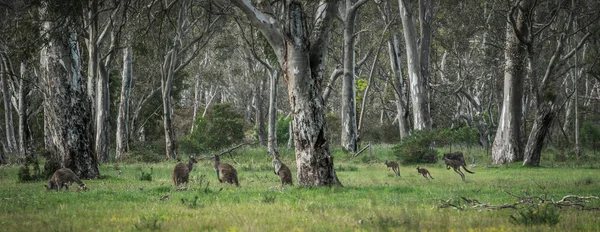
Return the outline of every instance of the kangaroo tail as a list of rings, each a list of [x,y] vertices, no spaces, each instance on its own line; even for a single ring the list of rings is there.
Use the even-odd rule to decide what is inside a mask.
[[[475,173],[471,171],[466,168],[466,166],[463,166],[463,169],[467,172],[473,174]]]

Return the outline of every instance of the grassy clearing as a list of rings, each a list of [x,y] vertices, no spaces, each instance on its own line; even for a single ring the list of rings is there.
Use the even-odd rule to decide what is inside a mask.
[[[202,160],[194,170],[187,191],[175,191],[171,177],[174,161],[151,164],[118,164],[122,172],[119,178],[113,164],[100,166],[104,179],[84,181],[90,189],[85,192],[75,192],[75,184],[69,192],[46,192],[42,182],[28,183],[17,183],[17,167],[0,167],[0,228],[4,231],[79,231],[86,230],[109,231],[287,231],[397,231],[418,230],[441,231],[600,231],[597,211],[583,211],[572,208],[557,209],[558,224],[514,225],[510,220],[511,215],[519,215],[522,209],[483,210],[473,209],[460,200],[462,196],[492,204],[514,203],[518,200],[508,194],[537,196],[547,193],[549,198],[557,200],[568,194],[583,196],[600,195],[600,173],[595,165],[587,163],[579,166],[569,165],[534,168],[524,168],[517,164],[494,168],[487,167],[483,158],[477,158],[477,166],[470,169],[477,174],[466,174],[467,181],[463,182],[457,174],[445,168],[441,163],[421,166],[428,168],[435,179],[429,182],[416,173],[416,165],[402,165],[400,169],[402,177],[394,177],[381,161],[392,157],[388,147],[375,147],[375,157],[366,159],[364,154],[351,160],[343,154],[336,155],[337,172],[345,187],[308,189],[296,187],[279,188],[279,179],[272,172],[269,159],[261,149],[244,149],[235,156],[239,164],[234,163],[230,157],[223,157],[223,161],[230,163],[238,169],[241,188],[218,183],[209,160]],[[283,160],[295,172],[292,152],[282,152]],[[442,199],[468,209],[439,208]],[[152,171],[152,181],[140,181],[141,173]],[[587,204],[600,208],[600,199]]]

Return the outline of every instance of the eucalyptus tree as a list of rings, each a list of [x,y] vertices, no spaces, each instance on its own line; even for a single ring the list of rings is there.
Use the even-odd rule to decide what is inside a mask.
[[[305,18],[306,14],[301,3],[294,0],[288,0],[281,2],[282,12],[281,18],[277,18],[269,2],[263,1],[258,3],[259,9],[248,1],[238,0],[231,0],[249,19],[253,25],[259,29],[271,46],[283,71],[288,88],[288,94],[292,110],[297,170],[297,179],[300,186],[324,186],[341,185],[334,170],[333,159],[331,155],[325,133],[326,129],[325,107],[321,92],[326,52],[333,19],[337,5],[337,1],[331,0],[320,2],[317,8],[313,33],[309,34]]]
[[[425,130],[431,128],[431,120],[429,106],[428,79],[429,67],[421,67],[429,64],[429,57],[431,34],[430,27],[433,14],[433,0],[419,0],[419,16],[421,32],[420,38],[417,34],[414,14],[409,0],[398,0],[400,12],[400,17],[402,22],[406,47],[407,61],[411,101],[413,112],[413,125],[415,130]],[[417,43],[418,38],[421,42],[419,47]]]
[[[166,25],[172,25],[172,33],[162,36],[172,36],[172,42],[165,44],[166,48],[160,71],[161,77],[161,95],[163,107],[163,125],[165,137],[165,153],[167,159],[176,158],[176,149],[174,134],[172,124],[173,114],[171,94],[172,90],[174,77],[178,74],[197,57],[208,42],[210,38],[210,34],[214,33],[215,29],[221,20],[221,16],[213,17],[200,6],[200,4],[212,4],[211,2],[184,0],[175,0],[161,6],[165,17],[162,23]],[[171,24],[171,16],[175,12],[176,17],[173,24]]]
[[[523,165],[536,166],[540,165],[541,152],[545,139],[560,108],[568,101],[567,97],[557,94],[562,92],[558,87],[571,78],[559,79],[570,76],[565,74],[570,68],[568,62],[572,57],[576,55],[593,33],[588,26],[599,19],[597,15],[598,8],[594,9],[590,4],[585,11],[580,11],[580,5],[573,0],[570,4],[554,4],[549,2],[541,3],[535,2],[530,9],[535,10],[536,16],[527,25],[529,33],[519,38],[527,49],[527,73],[531,83],[531,90],[536,111],[534,115],[534,122],[532,126],[524,153]],[[543,68],[543,75],[538,77],[538,64],[540,60],[546,61],[548,65]],[[543,51],[552,51],[549,60],[541,59],[537,55],[545,55]],[[554,50],[545,48],[543,41],[553,41]],[[538,20],[549,26],[537,29],[535,25]],[[551,33],[541,33],[549,29]],[[545,11],[549,8],[553,11]],[[579,76],[575,72],[573,76]],[[576,93],[574,98],[578,97]]]
[[[356,96],[355,59],[355,53],[354,51],[356,34],[355,33],[355,26],[356,18],[359,14],[360,8],[369,0],[360,0],[355,2],[351,0],[347,0],[340,5],[340,14],[344,26],[343,37],[344,51],[343,56],[343,74],[342,97],[342,114],[341,118],[342,124],[341,144],[344,149],[350,152],[356,152],[358,135],[356,111]]]
[[[93,148],[91,105],[87,96],[86,77],[80,74],[82,68],[79,47],[79,38],[78,31],[82,24],[80,15],[83,10],[83,1],[46,1],[41,4],[39,12],[42,19],[42,33],[45,43],[40,52],[40,62],[44,101],[44,127],[46,148],[51,154],[51,159],[62,167],[71,168],[80,178],[93,179],[101,177],[98,169],[96,156]]]
[[[534,1],[528,0],[511,1],[512,7],[507,15],[506,38],[506,42],[504,50],[504,56],[505,60],[502,109],[500,113],[496,135],[492,148],[492,162],[499,165],[516,161],[522,156],[521,134],[522,118],[522,103],[524,87],[525,55],[526,52],[518,37],[527,37],[528,32],[527,22],[531,14],[530,9]]]

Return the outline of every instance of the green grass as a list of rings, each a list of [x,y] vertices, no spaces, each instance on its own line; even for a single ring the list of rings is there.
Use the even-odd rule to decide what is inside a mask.
[[[78,193],[74,184],[68,192],[49,192],[42,186],[46,182],[17,183],[18,166],[0,167],[0,230],[5,231],[202,231],[411,231],[415,230],[436,231],[600,231],[599,212],[564,208],[556,210],[559,222],[555,225],[547,223],[524,225],[511,222],[511,216],[524,214],[528,208],[494,210],[474,209],[461,200],[463,196],[485,203],[498,205],[518,201],[508,194],[540,196],[546,193],[548,198],[558,200],[569,194],[583,196],[600,195],[600,172],[597,165],[555,165],[536,168],[526,168],[516,164],[499,167],[487,167],[485,159],[477,159],[477,166],[469,169],[477,174],[466,174],[466,183],[452,170],[446,170],[442,163],[419,166],[428,168],[435,179],[428,181],[418,175],[414,165],[400,166],[401,177],[394,177],[382,162],[386,159],[393,159],[387,147],[378,147],[373,158],[363,162],[362,156],[351,159],[346,155],[336,154],[336,167],[341,167],[337,173],[345,188],[301,188],[296,186],[280,189],[278,177],[269,169],[270,161],[264,150],[251,148],[239,151],[235,156],[239,164],[234,163],[228,155],[222,159],[238,168],[241,187],[218,183],[209,160],[201,160],[193,171],[186,191],[176,191],[170,175],[176,161],[169,161],[153,164],[118,164],[123,173],[118,177],[113,165],[102,165],[100,169],[104,179],[84,181],[90,190]],[[282,151],[283,161],[295,172],[292,152]],[[460,210],[452,207],[440,208],[441,201],[449,201],[466,209]],[[141,172],[149,172],[152,167],[152,181],[140,181]],[[600,199],[585,204],[600,208]]]

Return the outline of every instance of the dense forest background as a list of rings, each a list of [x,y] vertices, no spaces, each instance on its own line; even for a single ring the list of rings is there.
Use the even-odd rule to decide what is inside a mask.
[[[498,165],[516,162],[538,166],[543,148],[551,147],[565,159],[597,160],[596,151],[600,145],[600,2],[593,0],[434,1],[430,0],[263,1],[221,0],[59,0],[0,0],[0,69],[2,100],[0,107],[4,120],[0,120],[0,163],[38,164],[43,157],[47,174],[59,167],[70,167],[83,178],[99,178],[98,163],[118,161],[149,162],[180,158],[181,154],[212,153],[243,143],[265,146],[274,155],[280,146],[295,147],[299,172],[303,174],[302,157],[329,157],[329,147],[338,146],[353,154],[367,145],[380,143],[397,144],[426,140],[425,148],[458,144],[480,146],[489,151],[491,162]],[[301,185],[335,185],[335,172],[326,169],[330,181],[299,181]],[[333,160],[323,164],[333,169]],[[398,149],[420,149],[402,145]]]

